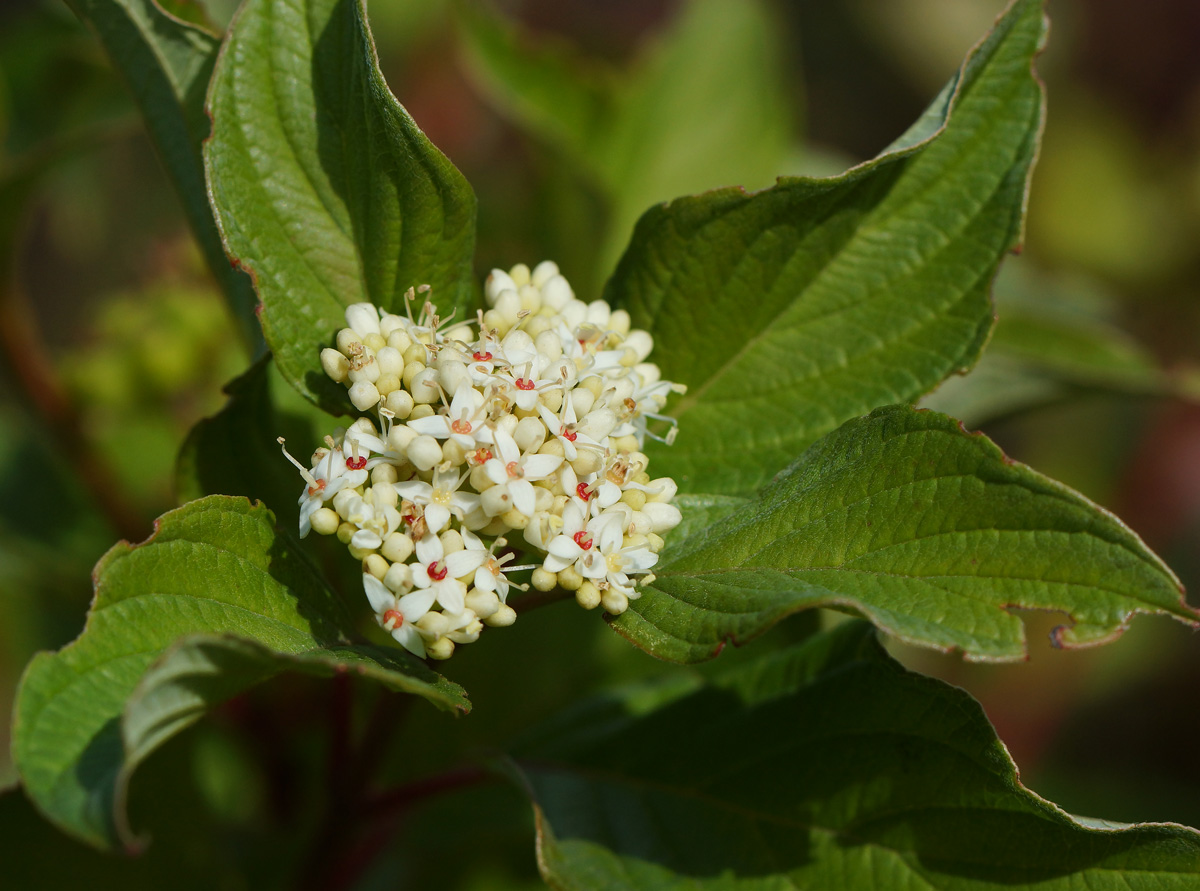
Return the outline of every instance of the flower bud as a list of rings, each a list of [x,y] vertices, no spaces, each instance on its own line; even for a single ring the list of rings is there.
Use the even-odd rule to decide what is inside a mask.
[[[544,260],[534,267],[531,274],[531,281],[532,285],[540,289],[550,280],[559,274],[559,268],[556,263],[550,260]]]
[[[666,502],[651,501],[645,503],[641,511],[648,521],[649,525],[649,531],[659,534],[668,531],[678,525],[682,519],[682,515],[680,509],[674,505]]]
[[[500,519],[503,520],[506,525],[515,530],[522,530],[529,524],[530,518],[516,509],[513,508],[500,515]]]
[[[628,609],[629,601],[626,595],[617,589],[611,587],[602,593],[601,602],[605,611],[612,615],[619,615]]]
[[[534,343],[538,353],[545,356],[552,361],[561,358],[562,354],[562,341],[559,335],[553,330],[545,330],[536,335]]]
[[[504,627],[511,626],[516,620],[517,616],[515,611],[512,607],[502,604],[496,612],[484,620],[486,624],[492,627]]]
[[[496,613],[502,605],[496,592],[482,591],[477,588],[471,588],[466,597],[466,606],[473,610],[480,619],[485,620]]]
[[[601,592],[598,589],[591,581],[584,581],[575,592],[575,598],[578,604],[585,609],[590,610],[595,608],[600,605],[602,598]]]
[[[402,328],[391,331],[387,336],[387,346],[395,349],[400,352],[402,357],[405,357],[412,346],[413,342],[407,331]],[[423,361],[423,355],[420,360]]]
[[[608,325],[609,329],[619,334],[624,335],[629,332],[631,324],[631,320],[628,312],[623,309],[617,309],[612,312],[609,318]]]
[[[448,529],[439,536],[445,554],[448,554],[459,551],[464,550],[465,546],[461,533],[453,529]]]
[[[569,566],[558,572],[558,580],[559,586],[569,591],[577,591],[584,582],[583,577],[575,570],[573,566]]]
[[[381,555],[374,553],[370,553],[363,562],[363,568],[365,572],[369,573],[378,579],[382,580],[390,567],[387,561]]]
[[[653,346],[653,340],[651,335],[647,332],[641,329],[633,329],[626,336],[624,342],[625,347],[633,349],[637,354],[640,361],[644,361],[649,354]]]
[[[408,535],[400,532],[394,532],[385,539],[381,548],[382,555],[396,565],[404,564],[412,554],[414,550],[414,543]]]
[[[413,377],[408,387],[416,404],[434,404],[441,400],[441,391],[437,384],[437,370],[433,368],[425,368]]]
[[[557,574],[549,572],[543,568],[539,568],[534,570],[531,576],[531,585],[537,590],[545,592],[553,590],[558,584]]]
[[[397,593],[407,590],[411,587],[411,569],[407,564],[398,562],[391,565],[382,580],[387,587],[392,591]]]
[[[573,291],[565,278],[560,274],[549,279],[540,287],[543,305],[552,309],[556,312],[560,312],[574,297]]]
[[[384,346],[376,352],[376,361],[382,375],[389,375],[398,378],[402,375],[404,364],[402,353],[390,346]]]
[[[353,344],[362,345],[362,339],[360,335],[351,328],[342,328],[336,335],[335,342],[337,350],[345,355],[349,356]]]
[[[494,485],[481,494],[481,507],[488,516],[495,517],[507,512],[512,506],[511,499],[506,486]]]
[[[517,287],[524,285],[529,284],[531,280],[531,273],[528,266],[523,263],[519,263],[510,268],[509,275],[512,280]]]
[[[374,384],[365,380],[360,380],[351,386],[349,392],[350,400],[359,411],[366,411],[374,407],[379,403],[380,395]]]
[[[398,419],[407,419],[412,411],[414,404],[411,394],[407,390],[401,389],[395,389],[387,394],[385,401],[385,406]]]
[[[336,349],[326,348],[321,351],[320,357],[323,370],[335,383],[341,383],[346,380],[350,369],[350,364],[347,358]]]
[[[326,507],[322,507],[312,514],[310,521],[312,529],[319,534],[326,535],[334,534],[337,530],[341,522],[340,518],[336,512]]]
[[[545,425],[539,417],[531,416],[522,419],[518,422],[512,435],[516,443],[522,452],[536,452],[545,441],[547,432]]]
[[[436,439],[427,435],[418,435],[409,443],[406,453],[409,460],[418,470],[428,471],[443,460],[442,450]]]
[[[345,317],[348,327],[362,338],[371,333],[380,334],[379,314],[374,305],[368,302],[352,304],[345,309]]]
[[[516,290],[516,284],[507,273],[499,269],[493,269],[485,281],[485,297],[490,307],[494,306],[497,298],[504,290]]]

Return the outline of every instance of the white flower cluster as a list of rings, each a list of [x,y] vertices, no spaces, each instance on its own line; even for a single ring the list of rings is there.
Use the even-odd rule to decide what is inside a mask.
[[[512,625],[517,615],[507,603],[510,571],[533,570],[529,581],[537,590],[567,589],[588,610],[600,605],[611,614],[623,613],[659,557],[664,533],[680,522],[673,479],[649,477],[643,445],[646,436],[671,441],[677,428],[660,413],[669,393],[684,388],[661,379],[658,367],[646,361],[653,342],[648,332],[630,328],[630,316],[602,301],[580,302],[553,262],[544,262],[531,271],[524,264],[488,276],[485,291],[489,308],[472,323],[444,324],[428,301],[415,320],[410,305],[428,286],[408,292],[409,315],[388,314],[366,302],[349,306],[334,349],[322,350],[321,363],[331,379],[347,386],[352,404],[379,419],[361,418],[313,453],[311,470],[296,462],[307,484],[301,497],[300,533],[335,534],[363,564],[365,592],[380,625],[413,654],[447,659],[458,644],[476,641],[484,626]],[[519,547],[531,562],[522,566],[508,565],[516,556],[509,546]],[[658,422],[665,436],[648,428]]]

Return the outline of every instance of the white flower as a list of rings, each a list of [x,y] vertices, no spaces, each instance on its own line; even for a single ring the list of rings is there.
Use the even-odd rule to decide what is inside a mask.
[[[578,499],[572,498],[564,507],[562,518],[563,523],[561,532],[548,543],[546,557],[542,565],[547,571],[557,573],[572,565],[582,575],[588,578],[598,578],[604,574],[595,567],[599,554],[595,544],[606,525],[612,525],[612,514],[605,514],[589,519],[586,505]],[[620,535],[619,521],[616,532]]]
[[[532,411],[538,404],[540,395],[544,390],[564,385],[562,375],[556,373],[558,366],[540,353],[536,353],[533,358],[525,362],[497,372],[493,377],[503,385],[505,396],[524,411]]]
[[[437,439],[452,439],[466,451],[475,449],[481,444],[490,444],[493,440],[493,431],[487,423],[487,401],[483,393],[468,385],[459,387],[445,413],[408,421],[408,426],[421,435],[430,435]]]
[[[550,434],[555,436],[562,445],[566,461],[573,461],[578,457],[578,448],[591,448],[603,454],[605,447],[591,437],[579,430],[573,401],[567,394],[563,400],[561,416],[557,416],[543,404],[538,404],[538,411]]]
[[[610,586],[630,599],[636,599],[641,593],[636,591],[629,577],[631,573],[643,574],[658,561],[658,555],[652,552],[646,545],[622,546],[623,538],[619,520],[600,524],[594,548],[600,559],[594,559],[581,574],[597,583],[598,587]]]
[[[444,635],[457,644],[464,644],[476,641],[482,632],[483,624],[479,619],[474,611],[465,607],[461,612],[452,614],[444,614],[449,622],[449,628]]]
[[[512,584],[505,573],[512,570],[534,568],[531,566],[505,567],[506,563],[516,558],[516,553],[509,553],[497,558],[494,553],[496,548],[507,546],[507,541],[503,538],[497,538],[487,550],[486,558],[476,571],[473,580],[474,587],[482,591],[496,594],[501,603],[505,603]],[[463,539],[469,548],[484,549],[483,542],[473,533],[465,529],[462,533]]]
[[[487,476],[495,485],[485,493],[482,503],[489,515],[498,515],[511,507],[528,517],[534,513],[536,500],[532,481],[545,479],[561,465],[564,459],[560,456],[537,454],[522,454],[513,437],[500,428],[495,433],[495,447],[498,455],[485,462],[483,466]]]
[[[465,607],[466,586],[460,578],[473,574],[486,560],[489,553],[481,547],[472,547],[464,538],[465,548],[445,556],[441,540],[435,535],[429,534],[416,543],[416,551],[419,562],[413,565],[412,574],[413,582],[416,587],[432,591],[437,601],[446,613],[460,613]]]
[[[300,511],[299,533],[302,539],[310,532],[312,515],[344,488],[357,488],[367,481],[366,461],[362,460],[361,467],[356,460],[352,468],[340,448],[335,445],[331,437],[327,437],[328,449],[320,449],[314,454],[311,470],[307,469],[288,453],[284,444],[282,436],[278,440],[286,458],[298,468],[307,485],[298,500]]]
[[[422,590],[400,595],[389,590],[379,579],[368,573],[363,574],[364,589],[379,624],[408,651],[421,658],[426,656],[425,646],[416,624],[430,610],[436,595],[431,590]]]
[[[479,495],[458,491],[466,477],[443,473],[435,470],[432,484],[417,480],[394,483],[393,487],[401,497],[423,508],[424,518],[428,532],[436,534],[448,527],[452,514],[461,521],[466,514],[478,507],[480,500]]]
[[[350,547],[362,550],[374,550],[379,548],[385,539],[399,527],[402,519],[400,512],[394,507],[386,505],[378,505],[367,501],[361,497],[357,497],[348,503],[345,520],[359,529],[354,533],[349,543]]]

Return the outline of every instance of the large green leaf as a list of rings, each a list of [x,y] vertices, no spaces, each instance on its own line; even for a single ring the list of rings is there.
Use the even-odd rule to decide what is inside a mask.
[[[866,627],[856,622],[744,666],[707,685],[639,693],[578,709],[532,736],[532,742],[516,751],[515,766],[536,807],[541,873],[554,888],[566,889],[700,889],[867,888],[969,889],[1031,887],[1049,889],[1187,889],[1200,884],[1200,832],[1170,823],[1096,829],[1097,821],[1078,821],[1021,786],[1014,765],[976,702],[961,690],[904,670],[886,656]]]
[[[1057,630],[1054,642],[1065,647],[1098,644],[1119,636],[1136,612],[1163,613],[1194,623],[1200,615],[1184,604],[1179,583],[1169,569],[1118,519],[1071,490],[1010,459],[981,434],[967,434],[953,418],[896,405],[847,423],[814,445],[753,502],[664,552],[653,583],[614,624],[618,631],[660,658],[692,662],[715,655],[727,641],[744,642],[792,612],[816,606],[833,607],[862,615],[890,633],[915,644],[962,651],[971,659],[1008,660],[1024,655],[1024,628],[1013,607],[1066,612],[1072,623]]]
[[[229,264],[208,200],[200,145],[209,133],[209,124],[203,102],[219,49],[219,39],[204,29],[168,14],[153,0],[67,0],[76,14],[96,32],[112,61],[129,85],[168,173],[180,197],[187,219],[216,278],[221,284],[248,344],[261,344],[261,333],[254,313],[256,301],[250,279]]]
[[[614,72],[593,60],[581,59],[578,50],[535,38],[471,4],[462,18],[472,72],[501,107],[540,136],[564,149],[595,181],[610,203],[607,243],[601,246],[600,268],[609,271],[638,216],[652,203],[729,184],[757,188],[768,185],[779,172],[792,137],[791,102],[784,94],[775,19],[759,0],[690,0],[669,32],[627,72]]]
[[[393,690],[416,694],[443,708],[469,708],[462,690],[401,651],[348,642],[343,631],[354,624],[339,600],[289,540],[275,532],[270,512],[243,499],[215,496],[191,503],[160,518],[154,535],[142,545],[117,544],[95,569],[96,594],[83,635],[61,651],[37,655],[26,670],[15,707],[14,758],[29,795],[49,818],[72,834],[99,847],[129,840],[122,813],[125,784],[137,763],[168,736],[195,720],[206,707],[287,668],[319,674],[353,670],[378,680]]]
[[[656,337],[653,357],[667,377],[691,388],[673,407],[680,433],[673,448],[650,448],[656,469],[678,479],[682,491],[742,494],[763,484],[807,445],[847,420],[882,404],[914,400],[950,374],[975,362],[993,321],[987,288],[999,262],[1020,237],[1028,180],[1042,127],[1042,91],[1030,68],[1042,44],[1046,27],[1041,0],[1017,0],[985,41],[969,56],[954,83],[894,151],[832,179],[784,178],[773,188],[753,194],[731,189],[680,199],[644,214],[605,294],[610,302],[623,305]],[[941,128],[921,142],[935,117]]]
[[[214,134],[204,149],[212,200],[230,254],[254,276],[261,301],[263,330],[283,376],[309,397],[341,412],[350,410],[344,393],[323,375],[318,354],[344,324],[343,308],[364,300],[404,313],[403,294],[409,287],[427,284],[442,313],[471,304],[475,198],[465,179],[431,143],[389,91],[380,72],[362,0],[250,0],[238,12],[215,72],[209,100]]]

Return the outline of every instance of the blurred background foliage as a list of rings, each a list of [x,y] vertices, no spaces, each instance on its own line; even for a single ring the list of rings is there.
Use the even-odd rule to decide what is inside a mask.
[[[776,174],[827,175],[875,155],[909,125],[998,13],[1001,0],[781,0],[763,7],[726,0],[527,0],[482,7],[429,0],[372,0],[371,18],[387,80],[418,122],[473,183],[480,200],[478,271],[553,256],[582,295],[596,295],[639,213],[652,202],[719,185],[768,186]],[[90,566],[119,537],[145,538],[155,516],[174,505],[174,458],[190,427],[222,406],[221,387],[248,363],[130,100],[93,38],[57,0],[25,0],[0,6],[0,332],[5,354],[0,412],[0,712],[7,716],[22,667],[36,650],[60,647],[79,633],[90,596]],[[1003,270],[995,288],[1000,324],[977,372],[948,382],[926,401],[991,434],[1011,455],[1078,489],[1126,520],[1174,567],[1190,590],[1200,589],[1200,64],[1200,8],[1191,0],[1053,0],[1051,47],[1038,66],[1050,94],[1046,139],[1031,194],[1027,249]],[[305,840],[318,830],[328,755],[327,725],[345,704],[323,683],[285,677],[237,699],[159,754],[133,784],[134,825],[155,830],[148,854],[134,862],[100,858],[36,820],[19,792],[0,797],[4,867],[17,872],[17,887],[48,887],[86,877],[94,887],[273,887],[305,874]],[[1073,812],[1123,821],[1172,820],[1200,826],[1200,769],[1192,753],[1200,712],[1188,707],[1200,670],[1195,634],[1166,620],[1141,620],[1118,645],[1070,654],[1050,650],[1046,634],[1061,617],[1029,616],[1030,661],[996,667],[895,647],[906,663],[964,686],[981,699],[1031,787]],[[364,768],[382,785],[408,782],[468,757],[481,757],[581,692],[674,669],[657,664],[567,607],[539,611],[445,667],[471,693],[476,712],[458,721],[361,686],[349,690],[357,726],[395,723],[398,736]],[[381,806],[378,833],[359,842],[362,887],[537,888],[529,810],[517,793],[496,785],[427,802],[412,794]],[[801,636],[815,618],[797,616],[755,646]],[[209,0],[207,19],[222,28],[232,13],[231,0]],[[491,855],[466,864],[454,856],[467,841]],[[0,750],[0,783],[15,780],[5,745]]]

